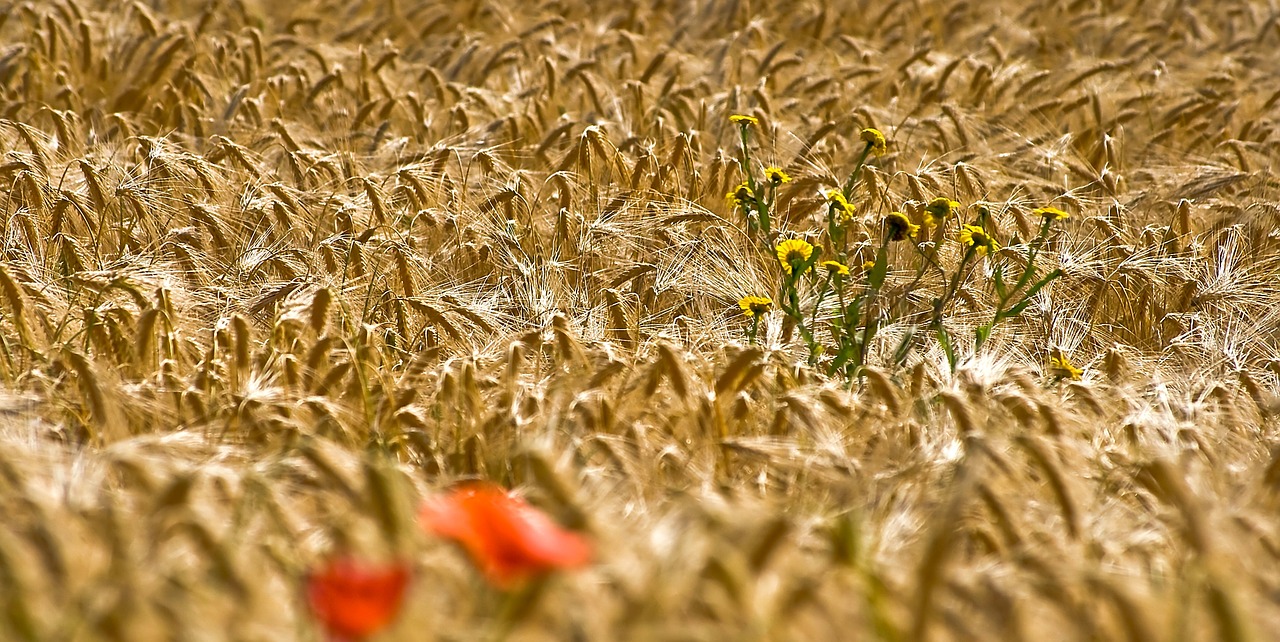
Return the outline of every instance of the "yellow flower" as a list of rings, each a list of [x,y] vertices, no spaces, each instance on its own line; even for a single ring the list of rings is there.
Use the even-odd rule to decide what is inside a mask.
[[[754,195],[748,183],[743,182],[732,191],[726,194],[726,200],[732,208],[736,208],[740,207],[744,204],[748,204],[754,201]]]
[[[822,264],[828,271],[831,275],[850,276],[850,271],[849,267],[836,261],[824,261]]]
[[[1039,215],[1048,220],[1064,220],[1070,217],[1069,213],[1050,206],[1034,209],[1033,214]]]
[[[751,295],[747,295],[740,299],[738,303],[743,312],[746,317],[751,318],[759,317],[767,313],[774,303],[770,298]]]
[[[870,260],[863,263],[861,267],[863,271],[868,271],[872,270],[875,266],[875,261]]]
[[[790,182],[792,179],[779,167],[772,166],[765,169],[765,175],[767,180],[775,186],[783,183]]]
[[[739,114],[734,114],[729,117],[731,122],[745,127],[748,126],[758,125],[759,123],[758,119],[752,116]]]
[[[786,274],[792,274],[795,267],[808,261],[813,252],[814,248],[811,244],[801,239],[790,239],[780,242],[776,248],[776,254]]]
[[[1065,354],[1059,349],[1054,348],[1049,358],[1049,369],[1054,376],[1061,378],[1068,378],[1072,380],[1080,380],[1083,371],[1075,366]]]
[[[939,197],[932,200],[925,208],[923,218],[924,225],[930,227],[946,220],[953,212],[962,205],[958,202],[943,197]]]
[[[833,189],[824,193],[832,211],[839,214],[841,222],[846,222],[852,219],[856,211],[854,206],[848,202],[841,191]]]
[[[872,154],[876,156],[882,156],[887,150],[887,142],[885,136],[879,130],[872,128],[866,128],[861,131],[860,138],[866,143]]]
[[[982,227],[973,225],[963,225],[959,235],[960,243],[966,248],[975,250],[977,254],[983,255],[999,249],[999,245]]]
[[[913,224],[902,212],[893,212],[885,217],[884,221],[886,238],[891,241],[899,241],[909,238],[915,238],[921,226]]]

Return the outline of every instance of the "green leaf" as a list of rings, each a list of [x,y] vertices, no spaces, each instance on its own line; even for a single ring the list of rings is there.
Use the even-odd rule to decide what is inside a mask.
[[[882,246],[878,251],[875,263],[869,275],[869,284],[871,288],[878,289],[884,284],[888,269],[887,248]]]
[[[989,324],[977,327],[975,330],[975,352],[980,349],[990,336],[993,327]]]
[[[1033,296],[1045,286],[1053,280],[1063,275],[1061,269],[1055,269],[1031,287],[1026,293],[1021,301],[1007,310],[998,315],[1000,319],[1011,318],[1020,315],[1029,305]]]
[[[1003,266],[997,266],[995,269],[993,274],[994,282],[997,293],[1002,301],[1006,299],[1007,295],[1006,288],[1003,277]]]
[[[831,375],[838,371],[847,363],[851,356],[848,351],[842,349],[834,359],[828,369],[828,374]]]
[[[894,352],[894,363],[901,367],[905,362],[911,351],[913,344],[915,329],[909,328],[900,341]]]
[[[864,341],[868,346],[874,338],[879,328],[880,319],[877,316],[872,318],[868,319],[867,325],[865,329],[865,336]]]
[[[1000,318],[1003,319],[1015,317],[1021,314],[1029,305],[1030,301],[1025,299],[1006,311],[1000,313]]]
[[[821,256],[822,248],[821,246],[815,246],[809,257],[802,265],[800,270],[802,273],[809,272],[811,268],[815,265]]]
[[[951,343],[949,334],[945,328],[941,326],[937,328],[937,337],[947,357],[951,371],[954,372],[957,364],[957,357]]]
[[[1024,300],[1028,300],[1047,284],[1053,280],[1059,277],[1063,274],[1061,269],[1055,269],[1034,285],[1029,289],[1024,297]]]
[[[856,328],[859,323],[860,319],[862,299],[858,297],[848,304],[845,310],[845,325],[846,329]]]

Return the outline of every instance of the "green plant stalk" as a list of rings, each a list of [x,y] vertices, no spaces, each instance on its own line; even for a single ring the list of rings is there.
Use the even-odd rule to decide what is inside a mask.
[[[935,329],[935,333],[947,356],[950,372],[954,374],[957,363],[957,359],[953,347],[951,343],[949,334],[942,324],[938,323]]]
[[[854,368],[848,363],[854,356],[854,351],[858,344],[856,333],[861,314],[860,308],[865,295],[857,297],[852,303],[846,303],[842,287],[839,293],[842,310],[840,328],[840,334],[836,335],[839,346],[836,357],[829,369],[829,375],[844,367],[850,373]]]
[[[774,197],[775,187],[770,183],[761,183],[758,185],[769,193],[763,198],[756,198],[757,209],[761,223],[761,230],[763,233],[763,239],[767,245],[769,242],[769,237],[771,233],[771,217],[770,212]]]
[[[845,300],[842,278],[838,277],[835,280],[835,288],[840,311],[838,321],[831,323],[832,338],[837,347],[836,358],[838,360],[845,350],[845,344],[847,340],[848,315]],[[839,361],[833,360],[828,375],[833,374]]]
[[[798,294],[798,281],[801,275],[801,264],[792,264],[792,272],[787,277],[783,285],[782,309],[796,324],[796,326],[809,349],[809,356],[808,361],[810,365],[815,364],[817,343],[804,321],[804,315],[800,308]],[[810,268],[806,264],[805,269]]]
[[[914,278],[905,288],[902,295],[895,304],[894,309],[898,311],[900,315],[909,295],[919,283],[928,267],[933,266],[945,279],[945,272],[930,255],[921,250],[919,244],[913,244],[913,249],[920,255],[923,260]]]
[[[1046,239],[1050,228],[1052,224],[1052,219],[1046,218],[1042,225],[1038,235],[1033,241],[1029,250],[1027,265],[1022,276],[1010,293],[1015,293],[1029,282],[1034,273],[1034,263],[1040,248]]]
[[[756,208],[759,215],[760,228],[766,240],[771,232],[771,227],[769,213],[769,206],[760,198],[759,185],[755,179],[749,151],[749,125],[744,123],[739,126],[741,145],[741,158],[742,170],[746,177],[747,184],[755,200]]]
[[[933,316],[930,327],[936,330],[941,327],[942,314],[947,304],[957,290],[962,276],[970,260],[975,256],[976,252],[975,248],[970,247],[966,252],[942,297],[935,304]]]
[[[878,315],[872,316],[872,308],[876,303],[880,288],[883,284],[883,280],[878,284],[871,283],[869,278],[869,287],[866,295],[865,312],[866,322],[863,326],[863,335],[862,342],[859,348],[857,361],[854,369],[860,369],[865,363],[869,344],[878,329]],[[876,265],[872,270],[887,269],[887,247],[891,239],[886,235],[877,253]],[[886,265],[882,268],[880,264],[881,260],[885,261]]]
[[[820,290],[812,313],[810,326],[817,327],[817,318],[820,307],[826,295],[830,290],[830,286],[833,276],[829,273],[823,282],[823,284]]]
[[[789,283],[788,292],[790,300],[790,308],[793,313],[793,317],[801,334],[809,349],[808,361],[811,366],[815,361],[816,355],[816,342],[811,332],[806,326],[803,319],[803,315],[800,309],[798,299],[798,288],[794,282],[799,277],[793,277],[792,282]]]
[[[840,306],[840,323],[838,327],[843,330],[847,327],[848,323],[846,301],[844,296],[843,279],[836,280],[836,288],[838,299]]]
[[[843,226],[837,219],[836,208],[834,204],[829,203],[827,209],[827,232],[834,260],[847,264],[848,260],[847,234]]]
[[[1035,261],[1039,250],[1046,238],[1052,224],[1052,219],[1046,217],[1037,235],[1030,245],[1027,262],[1022,273],[1013,288],[997,294],[998,300],[992,319],[987,325],[979,328],[975,341],[975,351],[981,348],[996,325],[1008,316],[1006,307],[1009,302],[1033,277],[1035,273]],[[1030,292],[1027,296],[1032,296],[1035,292]]]
[[[861,153],[854,169],[851,173],[843,188],[842,192],[846,200],[851,198],[853,189],[859,179],[862,170],[873,146],[872,143],[867,143]]]

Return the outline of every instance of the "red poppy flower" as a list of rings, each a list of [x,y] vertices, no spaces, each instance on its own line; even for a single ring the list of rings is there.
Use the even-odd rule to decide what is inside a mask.
[[[489,484],[471,484],[459,488],[447,494],[426,500],[420,511],[420,518],[425,528],[438,535],[459,542],[489,581],[500,588],[512,588],[530,577],[561,568],[578,567],[590,562],[591,552],[589,544],[581,535],[561,528],[545,514],[496,486]]]
[[[409,570],[403,562],[375,565],[348,557],[339,557],[328,562],[308,576],[306,584],[307,600],[313,614],[326,631],[333,642],[358,642],[384,629],[396,616],[401,606],[409,578]]]

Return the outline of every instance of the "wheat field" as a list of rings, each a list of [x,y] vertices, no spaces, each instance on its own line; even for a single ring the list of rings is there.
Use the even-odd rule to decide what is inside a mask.
[[[1147,0],[686,2],[213,0],[53,0],[4,3],[0,11],[0,238],[0,640],[323,640],[301,597],[306,573],[335,549],[407,560],[413,576],[399,619],[372,640],[1269,640],[1280,628],[1280,183],[1272,172],[1280,138],[1280,13],[1268,2]],[[959,341],[954,369],[940,340],[920,329],[947,283],[931,271],[891,267],[881,292],[896,299],[854,376],[833,375],[780,309],[761,316],[757,334],[737,302],[746,295],[775,296],[784,269],[767,248],[781,237],[823,242],[824,190],[840,187],[857,162],[864,127],[884,132],[888,153],[868,160],[851,198],[850,234],[860,260],[873,251],[882,217],[900,209],[915,221],[930,198],[955,199],[966,218],[981,210],[999,244],[958,286],[943,324]],[[423,531],[414,516],[421,499],[468,478],[501,483],[593,543],[592,565],[550,577],[520,601],[487,586],[456,547]],[[1049,204],[1071,214],[1045,242],[1039,261],[1061,273],[976,351],[969,336],[996,311],[992,265],[1025,263],[1036,209]],[[789,173],[774,195],[772,237],[751,230],[724,196],[745,179],[734,113],[752,117],[753,160]],[[1068,355],[1081,379],[1053,375],[1049,354]],[[904,243],[886,256],[897,267],[911,256]],[[816,322],[824,303],[802,292]]]

